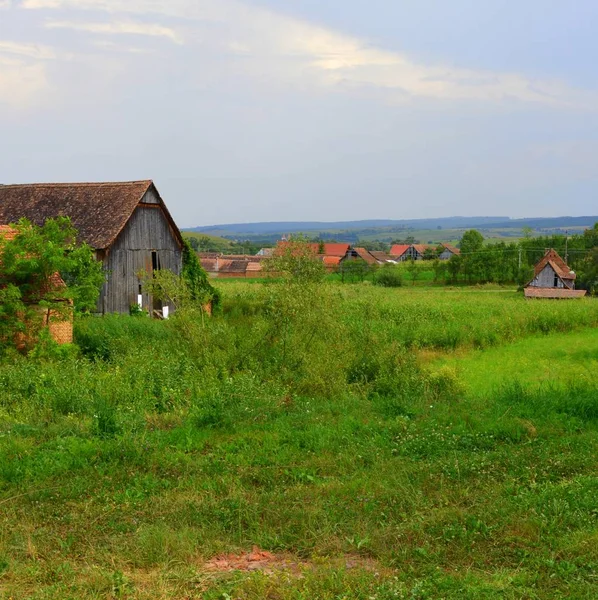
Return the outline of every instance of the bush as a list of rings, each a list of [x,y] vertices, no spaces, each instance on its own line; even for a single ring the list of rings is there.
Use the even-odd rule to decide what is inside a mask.
[[[377,272],[374,278],[374,284],[379,286],[392,288],[401,287],[403,283],[402,277],[397,268],[392,265],[385,266]]]

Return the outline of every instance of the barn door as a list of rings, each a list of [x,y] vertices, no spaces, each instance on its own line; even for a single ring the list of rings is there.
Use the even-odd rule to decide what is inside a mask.
[[[159,255],[157,251],[151,251],[152,269],[152,274],[161,269],[161,268]],[[163,306],[162,301],[156,298],[152,297],[152,311],[162,311]]]

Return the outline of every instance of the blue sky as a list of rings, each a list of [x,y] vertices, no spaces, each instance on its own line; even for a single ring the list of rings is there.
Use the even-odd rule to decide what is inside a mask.
[[[410,218],[461,215],[550,216],[598,213],[598,71],[596,67],[598,4],[595,0],[402,0],[286,0],[0,0],[0,182],[154,179],[180,226],[250,221]]]

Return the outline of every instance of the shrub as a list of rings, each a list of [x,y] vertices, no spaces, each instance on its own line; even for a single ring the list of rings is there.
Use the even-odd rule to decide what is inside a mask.
[[[402,276],[396,267],[392,265],[386,265],[377,272],[374,278],[375,285],[392,288],[401,287],[403,284]]]

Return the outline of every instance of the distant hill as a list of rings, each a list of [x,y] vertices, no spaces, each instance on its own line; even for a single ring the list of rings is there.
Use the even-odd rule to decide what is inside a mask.
[[[185,229],[188,231],[226,237],[236,234],[247,234],[254,235],[280,233],[315,232],[319,231],[391,228],[435,229],[439,227],[451,229],[478,226],[489,226],[490,224],[508,221],[508,217],[456,217],[429,219],[401,220],[371,220],[328,222],[265,222],[233,224],[226,224],[191,228]]]
[[[335,239],[355,243],[361,240],[389,242],[394,239],[401,239],[412,236],[425,241],[445,241],[458,240],[464,230],[473,228],[483,231],[486,237],[497,238],[514,238],[521,237],[523,227],[529,227],[537,233],[559,233],[568,230],[572,233],[594,225],[598,220],[598,216],[569,217],[512,219],[504,216],[476,217],[457,217],[403,220],[387,220],[381,219],[353,221],[325,222],[266,222],[227,224],[190,228],[185,231],[197,234],[216,236],[230,240],[243,240],[271,244],[285,235],[303,233],[310,237],[319,237],[323,239]]]
[[[556,228],[560,229],[570,227],[592,227],[598,220],[598,216],[581,216],[579,217],[536,218],[516,219],[510,219],[503,222],[493,224],[492,228],[517,228],[530,227],[533,229],[551,229]]]

